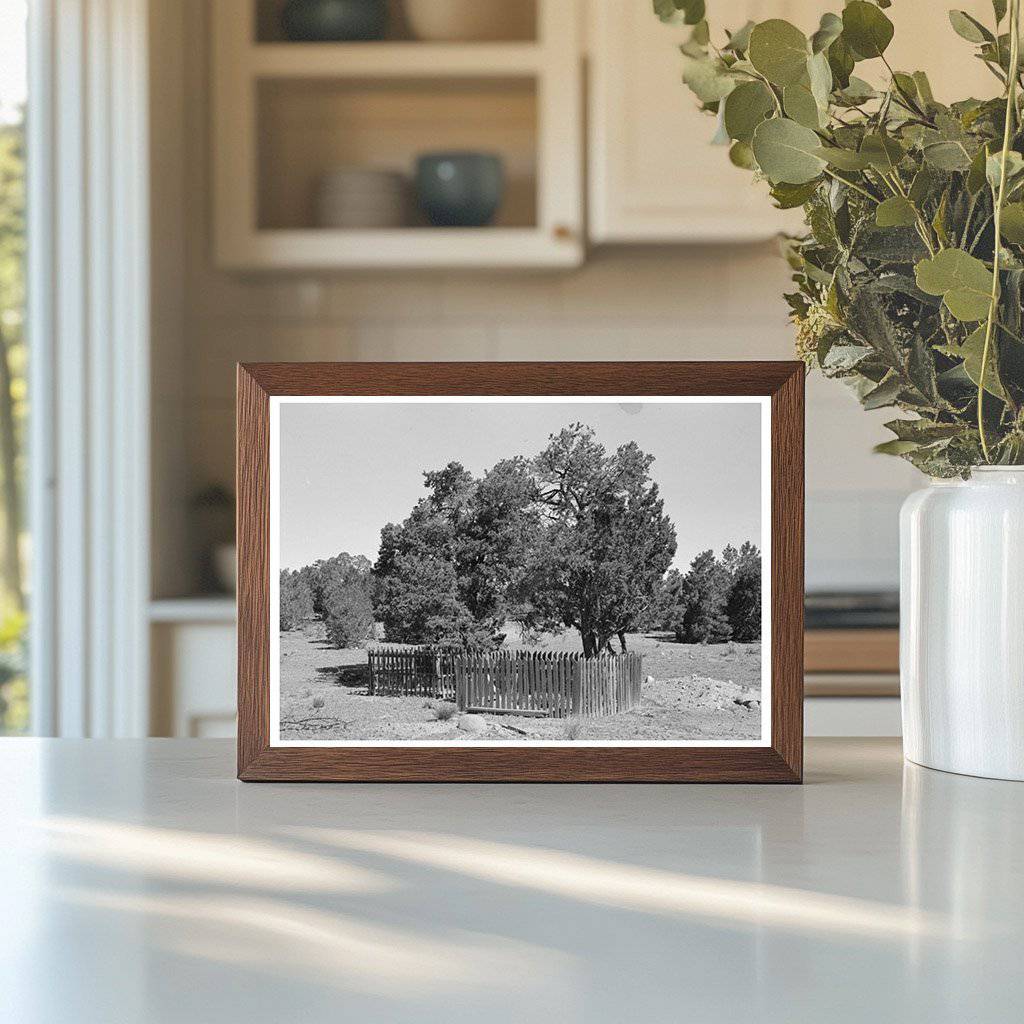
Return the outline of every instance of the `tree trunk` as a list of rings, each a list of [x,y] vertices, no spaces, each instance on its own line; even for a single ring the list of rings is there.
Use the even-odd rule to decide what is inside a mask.
[[[3,554],[4,584],[19,611],[24,609],[24,601],[19,546],[21,526],[21,499],[19,482],[17,474],[17,444],[11,387],[12,379],[6,338],[0,332],[0,478],[0,501],[3,511]]]
[[[625,631],[618,631],[618,638],[620,645],[622,654],[627,652],[627,647],[626,636]]]

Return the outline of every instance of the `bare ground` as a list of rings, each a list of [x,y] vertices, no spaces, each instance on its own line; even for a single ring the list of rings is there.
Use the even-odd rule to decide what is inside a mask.
[[[494,742],[532,740],[716,740],[724,742],[760,738],[761,644],[688,645],[675,643],[669,634],[628,635],[628,648],[643,653],[643,673],[655,679],[644,683],[642,707],[633,711],[601,718],[549,719],[503,715],[458,716],[453,705],[421,697],[379,697],[367,695],[366,650],[333,648],[325,641],[321,624],[309,622],[303,630],[281,633],[280,734],[283,740],[374,740]],[[578,650],[578,637],[569,632],[534,646],[549,650]],[[486,725],[485,731],[476,734],[458,726],[463,719],[475,719],[474,726]],[[509,641],[510,648],[527,646]]]

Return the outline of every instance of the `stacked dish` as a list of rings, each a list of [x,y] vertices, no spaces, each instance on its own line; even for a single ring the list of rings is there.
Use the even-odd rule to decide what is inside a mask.
[[[522,40],[534,38],[535,5],[527,0],[404,0],[405,14],[416,39],[431,41],[481,41]]]
[[[366,229],[403,227],[409,220],[409,188],[407,178],[399,172],[361,167],[339,167],[327,173],[321,178],[315,199],[315,217],[317,226],[324,228]]]

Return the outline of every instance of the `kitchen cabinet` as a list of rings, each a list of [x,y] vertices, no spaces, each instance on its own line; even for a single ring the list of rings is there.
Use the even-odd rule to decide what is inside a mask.
[[[485,267],[561,267],[577,265],[583,258],[583,171],[580,0],[519,0],[535,13],[533,38],[478,42],[423,42],[402,34],[372,42],[294,42],[282,38],[274,0],[219,0],[211,7],[214,254],[218,266],[231,269]],[[401,227],[324,227],[315,214],[315,194],[326,177],[339,169],[400,172],[410,180],[418,154],[457,150],[494,152],[502,158],[507,182],[494,224],[471,228],[431,227],[412,202]]]
[[[753,182],[750,173],[730,165],[725,148],[709,145],[716,128],[714,119],[700,112],[689,90],[682,83],[678,44],[687,38],[688,27],[661,24],[646,1],[590,0],[588,11],[588,120],[589,234],[594,243],[665,242],[695,243],[757,240],[802,227],[800,211],[778,211],[769,203],[766,184]],[[991,95],[998,84],[973,56],[971,45],[953,34],[944,9],[905,1],[886,10],[897,28],[889,57],[894,67],[928,71],[936,97],[942,100]],[[788,19],[808,33],[816,29],[821,13],[830,7],[817,0],[739,0],[708,5],[714,32],[773,17]],[[961,6],[988,24],[993,19],[989,0],[971,0]],[[858,74],[870,79],[885,71],[877,60],[878,70],[859,64]]]

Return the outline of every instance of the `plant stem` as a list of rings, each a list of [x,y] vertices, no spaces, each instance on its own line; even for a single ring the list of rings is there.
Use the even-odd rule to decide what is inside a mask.
[[[1009,21],[1010,47],[1010,71],[1007,84],[1006,107],[998,189],[995,197],[994,216],[994,245],[992,287],[978,382],[978,425],[982,450],[986,463],[992,463],[984,421],[984,407],[985,383],[993,333],[998,311],[1000,261],[1001,251],[1001,217],[1006,189],[1007,164],[1016,110],[1016,92],[1018,81],[1019,51],[1019,26],[1020,0],[1010,0]]]
[[[835,174],[827,168],[822,169],[824,173],[835,180],[853,189],[863,195],[877,205],[880,199],[854,182],[850,181]]]
[[[905,92],[896,80],[896,73],[891,66],[883,54],[880,54],[882,61],[889,72],[891,88],[894,88],[904,102],[906,106],[920,117],[927,119],[927,114],[919,105],[915,99]],[[924,123],[931,125],[931,122],[926,120]]]

